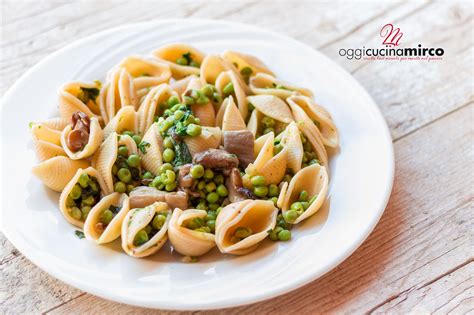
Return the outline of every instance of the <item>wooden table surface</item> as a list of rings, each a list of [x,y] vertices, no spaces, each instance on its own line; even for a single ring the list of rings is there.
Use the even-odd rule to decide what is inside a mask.
[[[237,2],[189,2],[115,1],[49,2],[2,1],[1,77],[0,88],[1,95],[28,69],[44,57],[75,40],[102,30],[129,22],[137,22],[160,18],[191,17],[223,19],[256,25],[293,37],[321,51],[350,72],[370,93],[384,114],[392,134],[396,157],[396,173],[393,191],[388,207],[373,233],[351,257],[323,277],[295,291],[271,300],[224,311],[228,313],[420,313],[455,314],[474,313],[473,265],[473,121],[473,6],[468,2],[418,2],[324,3],[275,1]],[[157,312],[111,302],[80,291],[51,277],[32,264],[0,233],[1,248],[0,259],[0,313],[108,313]],[[412,61],[408,62],[347,60],[338,55],[339,48],[380,45],[379,29],[386,23],[393,23],[404,31],[403,43],[414,46],[421,42],[424,47],[441,47],[446,51],[442,61]]]

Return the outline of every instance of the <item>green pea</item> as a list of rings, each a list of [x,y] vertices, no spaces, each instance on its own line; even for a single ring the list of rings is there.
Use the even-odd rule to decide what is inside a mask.
[[[201,95],[200,97],[196,99],[196,103],[200,105],[204,105],[210,102],[209,98],[207,96]]]
[[[152,226],[148,224],[143,230],[149,235],[153,232],[153,230]]]
[[[167,218],[165,215],[162,215],[160,214],[155,216],[152,222],[152,225],[154,229],[159,230],[162,228]]]
[[[283,228],[278,226],[272,230],[269,235],[269,237],[272,241],[276,241],[280,240],[278,238],[278,233],[283,230]]]
[[[193,60],[191,60],[191,63],[190,61],[189,66],[199,68],[200,66],[200,64]]]
[[[112,167],[112,174],[115,175],[117,174],[119,168],[118,167],[114,162],[114,165]]]
[[[82,191],[80,186],[76,184],[71,191],[72,192],[68,195],[73,199],[76,200],[80,198],[82,194]]]
[[[211,231],[211,229],[210,228],[206,226],[203,226],[194,230],[198,232],[210,233]]]
[[[210,182],[206,184],[205,188],[207,192],[214,192],[212,191],[216,190],[216,184],[214,182]]]
[[[310,205],[309,202],[306,201],[302,201],[301,203],[303,207],[304,210],[306,210],[309,206]]]
[[[166,137],[163,141],[163,145],[165,149],[166,148],[173,149],[174,147],[173,143],[170,137]]]
[[[262,198],[266,196],[267,196],[268,192],[268,187],[264,186],[256,186],[255,188],[254,186],[253,192],[256,196]]]
[[[281,231],[278,234],[278,239],[281,241],[287,241],[291,239],[291,231],[285,229]]]
[[[147,171],[143,174],[142,178],[147,179],[152,179],[154,178],[151,172]]]
[[[317,199],[318,195],[317,194],[313,196],[309,201],[310,206],[316,199]]]
[[[251,178],[251,181],[252,185],[257,186],[264,186],[266,183],[266,179],[265,177],[260,175],[256,175]]]
[[[149,240],[148,234],[145,230],[141,230],[135,235],[134,240],[134,245],[137,246],[143,245],[145,243]]]
[[[234,87],[232,82],[229,82],[223,89],[223,93],[227,95],[228,95],[234,92]]]
[[[182,110],[176,110],[174,114],[174,116],[176,120],[180,120],[185,114]]]
[[[159,168],[159,174],[164,173],[168,170],[173,170],[173,166],[169,163],[166,163],[162,164]]]
[[[186,130],[187,134],[193,137],[196,136],[200,135],[202,130],[200,125],[192,124],[192,123],[188,125]]]
[[[92,196],[90,196],[84,199],[82,199],[82,202],[86,205],[90,205],[94,204],[95,200],[96,199]]]
[[[214,176],[214,172],[210,169],[206,169],[203,176],[204,176],[205,179],[212,179]]]
[[[230,240],[230,242],[235,244],[236,243],[240,242],[241,240],[241,239],[235,236],[232,236]]]
[[[168,170],[162,175],[165,175],[165,179],[164,179],[161,181],[165,184],[170,184],[174,182],[176,178],[176,175],[174,171]]]
[[[116,182],[114,186],[114,191],[120,193],[125,193],[126,191],[126,184],[122,182]]]
[[[175,157],[175,153],[172,149],[168,149],[168,148],[164,150],[163,155],[163,159],[164,161],[169,163],[173,161]]]
[[[196,207],[196,209],[203,210],[207,210],[207,206],[205,201],[202,201],[198,203]]]
[[[84,206],[82,207],[81,208],[82,216],[82,220],[84,220],[85,221],[91,209],[91,207],[89,206]]]
[[[302,206],[301,202],[293,202],[291,206],[291,210],[293,210],[297,212],[302,212],[304,211],[303,204]]]
[[[125,183],[129,183],[131,180],[131,173],[129,169],[125,168],[120,168],[117,174],[117,175],[120,181],[124,182]]]
[[[283,213],[284,220],[290,223],[294,222],[298,217],[298,215],[297,211],[293,210],[290,210]]]
[[[223,208],[224,207],[218,207],[216,210],[216,211],[217,217],[221,211]]]
[[[191,92],[190,96],[195,100],[196,100],[202,96],[203,96],[203,93],[199,90],[193,89]]]
[[[212,233],[213,232],[215,231],[215,222],[217,221],[213,220],[210,220],[206,222],[207,227],[209,227]]]
[[[299,195],[299,201],[307,201],[308,199],[308,192],[304,190],[302,190]]]
[[[273,118],[266,116],[262,118],[262,123],[267,127],[274,127],[275,123],[275,120]]]
[[[188,96],[184,96],[183,99],[184,104],[189,105],[193,105],[195,101],[194,100],[192,97]]]
[[[133,154],[129,156],[127,160],[127,164],[131,167],[133,167],[135,168],[139,166],[141,161],[141,160],[140,156],[136,155],[137,154]]]
[[[210,98],[215,90],[214,86],[210,84],[207,84],[201,88],[201,92],[206,96]]]
[[[208,208],[213,211],[217,210],[218,207],[219,209],[219,204],[215,203],[211,204],[209,204]]]
[[[208,211],[206,216],[205,219],[207,221],[211,220],[215,220],[217,216],[216,212],[214,211]]]
[[[90,189],[94,192],[98,192],[99,191],[99,187],[97,183],[98,182],[96,182],[92,180],[89,181],[89,185]]]
[[[131,137],[133,137],[134,133],[130,131],[127,130],[122,132],[123,135],[127,135]]]
[[[192,167],[190,172],[192,177],[196,179],[200,178],[204,175],[205,171],[203,166],[199,164],[197,164]]]
[[[263,134],[268,134],[266,133],[274,132],[274,129],[272,128],[266,128],[263,130]]]
[[[176,62],[178,64],[183,66],[187,66],[188,64],[188,60],[185,58],[181,57],[177,59]]]
[[[141,143],[142,139],[139,135],[134,135],[132,138],[137,145],[139,145]]]
[[[278,154],[279,153],[283,150],[283,146],[282,144],[278,144],[274,146],[274,155]]]
[[[175,182],[167,184],[166,185],[165,187],[166,191],[174,191],[176,188],[177,187],[177,183]]]
[[[234,236],[239,238],[242,239],[243,239],[251,235],[252,235],[253,231],[252,230],[250,227],[239,227],[235,230],[234,235]]]
[[[82,218],[82,211],[77,207],[73,207],[71,210],[71,215],[74,219],[79,220],[83,219]]]
[[[244,76],[250,76],[253,72],[252,68],[248,67],[245,67],[241,69],[240,73]]]
[[[129,193],[135,188],[135,186],[131,184],[128,184],[126,187],[126,192]]]
[[[268,196],[271,197],[278,197],[279,195],[279,189],[277,185],[273,184],[272,183],[269,187],[269,191]]]
[[[100,221],[105,224],[107,225],[108,224],[111,222],[114,216],[113,212],[107,209],[108,210],[103,211],[102,215],[101,213]]]
[[[162,190],[165,189],[165,184],[161,183],[158,187],[158,190]]]
[[[83,188],[86,188],[88,186],[89,178],[88,174],[84,173],[82,174],[81,174],[78,180],[79,185]]]
[[[292,178],[292,176],[288,174],[285,174],[285,175],[282,181],[290,182]]]
[[[122,156],[128,156],[128,150],[127,146],[123,145],[122,145],[120,146],[119,146],[118,150],[118,154]]]
[[[219,196],[216,192],[212,192],[207,195],[206,200],[210,203],[216,203],[218,201],[219,197]]]
[[[198,190],[203,190],[205,188],[206,184],[206,182],[204,181],[199,181],[198,185],[197,186]]]
[[[222,174],[218,174],[214,176],[214,182],[219,185],[224,183],[224,176]]]
[[[226,187],[222,184],[220,184],[217,188],[216,190],[217,194],[221,197],[226,197],[228,195],[228,191]]]
[[[215,103],[220,103],[222,102],[222,98],[220,94],[218,92],[214,92],[212,95],[212,101]]]
[[[167,121],[166,120],[162,122],[161,125],[159,123],[159,129],[161,133],[163,133],[167,131],[173,124],[173,122]]]
[[[74,207],[75,205],[76,207],[76,204],[72,197],[70,196],[72,195],[69,195],[66,200],[66,206],[70,208]]]
[[[172,96],[167,100],[167,105],[168,103],[169,107],[171,107],[175,105],[180,103],[180,101],[178,97],[174,95]]]

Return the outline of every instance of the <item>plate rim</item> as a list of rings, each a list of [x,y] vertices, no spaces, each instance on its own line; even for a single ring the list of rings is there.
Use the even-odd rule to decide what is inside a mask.
[[[383,133],[382,137],[386,144],[385,148],[387,156],[388,167],[387,172],[387,182],[385,186],[384,195],[380,197],[377,208],[377,213],[366,226],[364,231],[348,250],[339,254],[333,259],[334,263],[314,272],[308,272],[306,276],[274,289],[263,290],[249,298],[239,299],[237,295],[231,300],[216,301],[212,304],[189,304],[183,305],[179,303],[154,303],[149,301],[132,299],[127,296],[99,291],[95,286],[81,283],[48,266],[37,254],[31,253],[24,247],[21,240],[17,239],[15,233],[0,220],[0,228],[10,242],[30,261],[51,276],[67,284],[96,296],[112,301],[140,307],[168,310],[200,310],[221,309],[246,305],[267,300],[295,290],[317,279],[337,267],[357,250],[372,232],[382,216],[387,206],[393,187],[395,171],[395,160],[393,142],[388,125],[380,109],[365,88],[347,71],[320,51],[304,43],[289,36],[280,34],[274,31],[244,23],[230,21],[195,18],[177,18],[173,19],[155,19],[143,22],[125,24],[103,30],[97,33],[80,38],[47,55],[21,75],[12,86],[10,86],[1,99],[1,109],[2,115],[7,100],[15,93],[18,87],[28,76],[45,63],[67,50],[108,33],[112,33],[133,27],[144,27],[160,23],[174,23],[178,22],[193,23],[205,23],[245,27],[280,39],[284,41],[303,46],[316,52],[337,71],[349,78],[356,84],[370,101],[367,105],[377,117],[377,121],[381,122]],[[2,148],[4,137],[2,135]]]

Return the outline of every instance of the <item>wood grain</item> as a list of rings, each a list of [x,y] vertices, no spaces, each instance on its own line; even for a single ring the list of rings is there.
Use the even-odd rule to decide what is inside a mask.
[[[355,76],[374,98],[387,120],[396,143],[397,169],[394,189],[388,208],[376,229],[360,249],[333,271],[299,290],[269,301],[225,311],[231,313],[364,313],[406,313],[413,310],[447,313],[464,313],[472,310],[472,186],[472,154],[473,88],[472,84],[473,54],[473,7],[467,2],[385,2],[363,3],[319,3],[307,1],[230,1],[226,2],[196,1],[106,1],[1,1],[2,19],[0,66],[0,91],[1,95],[30,67],[49,54],[75,40],[105,29],[131,22],[138,22],[156,18],[191,17],[223,19],[252,24],[294,37],[320,50]],[[128,313],[145,310],[107,301],[84,293],[50,277],[29,262],[0,234],[0,313],[80,313],[89,312],[112,313]],[[403,63],[350,61],[338,56],[339,49],[367,45],[380,46],[379,27],[391,21],[404,31],[404,43],[443,47],[446,52],[444,61],[433,63],[419,62]]]

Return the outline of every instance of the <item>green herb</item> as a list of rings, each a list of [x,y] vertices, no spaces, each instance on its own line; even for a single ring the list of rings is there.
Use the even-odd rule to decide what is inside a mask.
[[[101,89],[102,85],[102,82],[99,80],[94,80],[94,83],[97,85],[98,89]]]
[[[34,124],[34,122],[29,122],[29,128],[31,129]]]
[[[139,150],[144,154],[148,153],[147,152],[146,150],[150,145],[150,143],[146,142],[147,141],[142,141],[138,146]]]
[[[100,92],[101,91],[97,88],[88,88],[80,87],[81,92],[77,96],[86,106],[91,99],[94,103],[95,101],[95,100],[98,96]]]
[[[174,137],[172,134],[171,139],[172,140],[174,147],[175,155],[175,159],[173,163],[175,166],[179,166],[193,162],[192,161],[192,157],[186,144],[182,141],[180,141],[179,136],[175,135]],[[174,133],[174,130],[172,130],[171,133]]]
[[[188,63],[188,64],[192,61],[191,52],[188,52],[182,55],[182,57],[186,59]]]
[[[75,232],[74,232],[76,236],[80,239],[86,238],[85,237],[85,236],[83,232],[79,230],[75,230]]]

